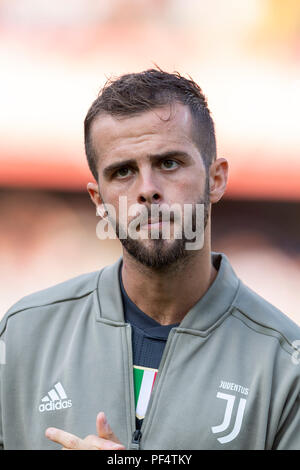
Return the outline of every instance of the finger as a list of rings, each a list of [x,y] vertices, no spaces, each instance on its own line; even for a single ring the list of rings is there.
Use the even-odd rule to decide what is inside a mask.
[[[81,449],[86,449],[86,446],[83,440],[76,436],[60,429],[54,428],[48,428],[45,433],[46,437],[56,443],[61,444],[64,448],[76,450]]]
[[[82,450],[81,448],[79,449],[72,449],[64,447],[62,447],[61,450],[66,451],[78,450]],[[99,450],[99,448],[92,446],[94,447],[85,447],[84,450]]]
[[[113,432],[108,422],[104,412],[100,412],[97,416],[96,421],[97,435],[101,438],[109,440],[122,445],[118,438],[117,437]]]
[[[88,449],[101,450],[123,450],[126,448],[121,444],[119,444],[113,441],[112,441],[93,435],[89,436],[87,436],[84,440],[86,445]]]

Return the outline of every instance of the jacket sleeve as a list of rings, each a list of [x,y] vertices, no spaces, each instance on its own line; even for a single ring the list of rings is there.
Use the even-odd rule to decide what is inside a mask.
[[[3,450],[4,449],[3,438],[2,423],[2,419],[1,402],[1,396],[0,399],[0,450]],[[0,379],[0,387],[1,385],[1,377]]]
[[[5,365],[5,344],[3,336],[0,335],[0,450],[4,450],[3,435],[2,414],[2,382],[3,368]]]
[[[275,440],[273,450],[300,450],[300,394],[299,392],[290,411],[282,426],[277,435]]]

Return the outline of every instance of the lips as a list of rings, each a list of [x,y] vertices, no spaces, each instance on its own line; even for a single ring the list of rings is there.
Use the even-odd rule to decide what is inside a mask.
[[[140,225],[143,227],[147,226],[162,225],[163,222],[164,223],[168,222],[169,223],[173,221],[171,215],[170,217],[168,213],[165,217],[163,214],[160,214],[160,217],[152,218],[148,218],[148,220]]]
[[[142,226],[139,226],[143,229],[147,228],[156,227],[160,227],[162,224],[162,222],[158,220],[155,220],[151,219],[146,222],[140,225]]]
[[[142,229],[158,228],[162,228],[162,226],[166,224],[175,223],[175,217],[178,221],[179,217],[174,215],[173,211],[167,210],[155,210],[154,214],[149,212],[140,214],[137,216],[139,220],[139,224],[134,226],[134,230],[138,231]],[[129,224],[133,221],[130,221],[129,223]],[[181,213],[180,218],[181,220]],[[136,218],[132,219],[135,220]]]
[[[150,219],[152,218],[148,219],[147,224],[150,225],[156,224],[162,222],[162,218]]]

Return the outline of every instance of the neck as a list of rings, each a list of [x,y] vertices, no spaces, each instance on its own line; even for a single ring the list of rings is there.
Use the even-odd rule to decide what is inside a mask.
[[[166,325],[176,323],[180,323],[187,313],[205,293],[213,282],[217,274],[217,272],[211,262],[211,254],[210,243],[205,242],[203,248],[188,258],[183,263],[179,263],[175,266],[171,266],[162,271],[158,271],[142,265],[132,257],[124,250],[122,272],[122,279],[124,287],[129,297],[137,306],[141,310],[146,314],[161,324]]]

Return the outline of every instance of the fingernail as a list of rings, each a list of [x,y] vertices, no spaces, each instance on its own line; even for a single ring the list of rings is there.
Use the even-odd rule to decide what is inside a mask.
[[[45,434],[47,438],[52,438],[54,436],[55,432],[56,431],[52,428],[49,428],[47,429]]]

